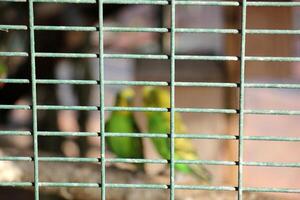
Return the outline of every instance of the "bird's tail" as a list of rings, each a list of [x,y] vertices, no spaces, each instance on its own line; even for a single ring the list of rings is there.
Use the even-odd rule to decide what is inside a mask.
[[[212,181],[212,175],[204,166],[200,165],[192,165],[194,164],[190,165],[190,167],[194,174],[198,177],[204,182],[209,183]]]

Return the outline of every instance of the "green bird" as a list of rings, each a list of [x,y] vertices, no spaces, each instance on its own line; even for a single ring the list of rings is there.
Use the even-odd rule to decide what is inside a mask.
[[[0,60],[0,79],[5,79],[7,75],[7,68],[5,64]],[[4,85],[5,84],[0,82],[0,88],[4,86]]]
[[[145,107],[149,107],[170,108],[170,95],[168,91],[164,89],[156,87],[146,86],[148,87],[144,87],[143,94],[143,99]],[[147,112],[148,128],[149,133],[170,133],[170,113],[166,112]],[[183,138],[177,139],[176,137],[175,142],[175,160],[197,160],[198,156],[190,140]],[[200,165],[175,164],[175,169],[183,173],[190,174],[194,174],[200,179],[205,182],[210,182],[212,177],[209,171],[204,167]],[[170,159],[170,138],[152,138],[155,147],[159,154],[165,159]],[[186,133],[186,128],[179,113],[175,113],[175,133],[180,134]]]
[[[137,158],[135,159],[143,158],[143,146],[141,138],[133,137],[110,137],[106,137],[106,142],[109,150],[113,153],[119,158]],[[113,133],[139,133],[140,131],[135,120],[133,113],[129,111],[113,111],[110,116],[105,125],[105,131]],[[132,88],[126,88],[118,92],[116,99],[115,106],[118,107],[132,107],[135,94]],[[139,169],[143,170],[143,164],[137,165]]]

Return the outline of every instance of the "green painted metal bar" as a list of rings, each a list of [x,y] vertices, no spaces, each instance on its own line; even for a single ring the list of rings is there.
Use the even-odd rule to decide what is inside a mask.
[[[104,31],[107,32],[149,32],[162,33],[166,33],[171,31],[167,28],[163,28],[147,27],[104,27]]]
[[[216,191],[236,191],[237,189],[236,187],[226,186],[212,186],[196,185],[177,185],[174,187],[178,190],[199,190]]]
[[[26,79],[0,79],[0,83],[18,83],[19,84],[30,83],[30,80]]]
[[[100,102],[100,122],[101,142],[100,140],[101,146],[100,152],[101,156],[101,199],[104,200],[106,199],[106,163],[105,150],[106,146],[105,141],[106,141],[105,134],[105,91],[104,82],[105,78],[104,73],[104,35],[103,30],[104,26],[103,17],[103,6],[104,0],[98,0],[98,6],[99,32],[98,37],[99,35],[99,44],[98,42],[99,48],[99,75],[100,85],[99,90],[100,98],[99,96]]]
[[[239,34],[239,30],[237,29],[223,29],[207,28],[175,28],[175,32],[178,33],[211,33],[228,34]]]
[[[298,7],[300,6],[300,2],[289,2],[285,1],[279,2],[273,1],[275,2],[269,1],[249,1],[248,3],[247,1],[247,6],[262,7],[262,6],[265,7]]]
[[[248,88],[267,88],[284,89],[300,89],[300,84],[295,84],[279,83],[245,83],[245,87]]]
[[[40,52],[35,52],[36,57],[59,58],[98,58],[100,55],[93,53],[62,53]],[[222,56],[188,55],[176,55],[175,58],[177,60],[190,60],[223,61],[238,61],[241,59],[236,56]],[[168,60],[170,56],[168,55],[134,54],[104,54],[104,58],[117,59],[151,59]],[[282,57],[260,56],[245,56],[245,61],[250,61],[273,62],[300,62],[300,57]],[[23,52],[0,52],[0,57],[27,57],[29,53]]]
[[[300,34],[300,30],[289,30],[283,29],[285,30],[271,29],[246,29],[246,33],[249,34],[274,34],[291,35],[298,35]]]
[[[34,186],[34,183],[30,182],[0,182],[0,187],[30,187]]]
[[[300,189],[288,188],[266,188],[250,187],[246,187],[245,186],[244,191],[251,192],[264,192],[281,193],[300,193]]]
[[[210,87],[231,88],[238,88],[240,84],[238,83],[215,82],[175,82],[175,86],[186,87]],[[121,81],[115,80],[111,81],[104,81],[104,85],[111,85],[134,86],[170,86],[169,82],[163,81]],[[265,88],[276,89],[300,89],[300,84],[292,83],[245,83],[244,86],[246,88],[254,88],[261,89]],[[36,79],[36,84],[71,84],[78,85],[76,84],[83,85],[99,85],[99,80],[68,80],[46,79]],[[17,83],[19,84],[30,83],[30,79],[0,79],[0,83]]]
[[[300,137],[293,137],[277,136],[245,136],[244,139],[247,140],[251,140],[268,141],[272,141],[289,142],[298,142],[300,141]]]
[[[85,31],[92,32],[99,31],[99,28],[96,26],[54,26],[38,25],[33,28],[37,31]],[[170,32],[170,28],[143,27],[103,27],[103,32],[146,32],[165,33]],[[209,28],[175,28],[175,33],[208,33],[231,34],[240,34],[241,31],[238,29],[231,29]],[[300,30],[277,29],[246,29],[246,34],[279,34],[298,35],[300,34]],[[7,32],[11,30],[26,30],[28,29],[26,25],[0,25],[0,30]]]
[[[109,183],[108,182],[107,187],[112,188],[128,188],[145,189],[169,189],[170,187],[170,185],[162,184],[121,184],[113,183]]]
[[[38,160],[42,162],[73,162],[94,163],[101,163],[101,158],[74,157],[39,157]],[[238,161],[234,161],[212,160],[174,160],[174,164],[186,164],[209,165],[215,165],[234,166],[238,166]],[[160,164],[168,164],[171,160],[161,159],[141,159],[119,158],[107,158],[105,162],[116,163],[137,163]],[[279,168],[277,167],[292,168],[300,168],[300,162],[243,162],[243,166],[266,167],[274,167]],[[1,156],[0,161],[34,161],[34,157],[18,156]]]
[[[99,183],[87,183],[79,182],[81,183],[73,182],[40,182],[39,185],[41,187],[76,187],[93,188],[97,188],[101,187],[101,184]]]
[[[242,2],[241,21],[241,31],[240,52],[240,80],[239,101],[239,125],[238,130],[239,134],[238,147],[238,196],[238,200],[243,200],[243,165],[244,155],[243,157],[244,151],[244,123],[245,91],[245,63],[246,41],[246,34],[247,6],[247,0],[243,0]]]
[[[7,32],[11,30],[28,30],[27,26],[25,25],[2,25],[1,23],[0,27],[0,31],[4,31]]]
[[[208,186],[188,185],[175,185],[175,189],[180,190],[197,190],[220,191],[236,191],[237,189],[238,188],[227,186]],[[107,187],[110,188],[127,188],[148,189],[169,189],[170,185],[158,184],[125,184],[107,183]],[[97,183],[77,183],[55,182],[39,182],[39,186],[42,187],[82,187],[97,188],[101,187],[101,184]],[[288,188],[266,188],[250,187],[246,187],[245,186],[244,191],[251,192],[260,192],[283,193],[300,193],[300,189]],[[4,182],[0,183],[0,187],[32,187],[34,183],[28,182],[7,182],[3,183]]]
[[[39,131],[38,134],[40,136],[76,136],[85,137],[100,136],[100,133],[98,132],[69,132],[53,131]]]
[[[170,33],[170,88],[169,86],[170,94],[170,180],[169,178],[170,184],[170,200],[174,200],[175,198],[175,174],[176,176],[175,169],[175,137],[174,138],[176,122],[175,119],[175,75],[176,71],[175,66],[176,44],[175,42],[176,40],[175,32],[176,24],[176,4],[177,0],[171,0],[170,13],[170,28],[171,26]]]
[[[175,113],[176,112],[195,113],[204,113],[227,114],[236,114],[240,113],[240,111],[236,109],[229,109],[207,108],[174,108]],[[37,110],[76,110],[95,111],[100,110],[102,109],[98,106],[71,106],[51,105],[37,105]],[[169,108],[141,107],[104,107],[105,112],[106,111],[122,111],[143,112],[169,112]],[[244,110],[244,114],[269,115],[300,115],[300,111],[298,110],[266,110],[246,109],[248,110]],[[0,105],[0,109],[4,109],[25,110],[31,110],[33,106],[27,105]]]
[[[174,4],[179,5],[184,5],[205,6],[230,6],[237,7],[241,5],[242,4],[238,1],[206,1],[186,0],[179,0]],[[283,1],[279,2],[271,1],[249,1],[251,2],[247,2],[247,6],[260,7],[298,7],[300,6],[300,2],[287,2]],[[107,4],[136,4],[157,5],[169,5],[171,0],[135,0],[137,1],[129,0],[106,0],[102,3]],[[97,0],[33,0],[33,2],[46,3],[64,3],[85,4],[93,4],[97,3]],[[24,3],[29,1],[27,0],[2,0],[2,2],[17,2]]]
[[[19,156],[0,156],[0,161],[32,161],[35,159],[32,157],[27,157],[23,156],[25,157]]]
[[[104,57],[107,58],[125,59],[156,59],[165,60],[169,59],[169,56],[167,55],[159,55],[143,54],[104,54]]]
[[[40,57],[53,58],[98,58],[99,56],[98,54],[90,53],[59,53],[43,52],[37,52],[36,55],[36,57]]]
[[[101,158],[92,158],[82,157],[84,158],[80,157],[39,157],[39,161],[48,162],[84,162],[93,163],[97,163],[101,162]]]
[[[246,56],[245,59],[247,61],[260,61],[277,62],[300,62],[300,57],[274,57],[258,56]]]
[[[175,58],[177,60],[198,60],[215,61],[237,61],[240,59],[236,56],[208,56],[192,55],[176,55]]]
[[[266,115],[300,115],[300,111],[296,110],[245,110],[245,114],[249,114]]]
[[[29,22],[30,44],[30,49],[31,71],[31,81],[32,99],[31,97],[32,105],[32,124],[33,142],[34,164],[34,198],[35,200],[39,200],[39,176],[38,149],[38,137],[37,130],[38,132],[37,115],[37,100],[36,79],[36,73],[35,52],[35,35],[33,27],[34,25],[34,8],[33,1],[29,0],[29,5],[28,9],[29,13]]]
[[[1,104],[0,107],[0,109],[6,109],[21,110],[31,110],[32,108],[32,106],[26,105],[5,105]]]
[[[238,135],[220,134],[214,134],[200,133],[198,134],[194,133],[190,134],[186,133],[188,134],[174,134],[175,139],[176,138],[180,138],[199,139],[204,139],[227,140],[238,140],[239,136]],[[83,136],[81,137],[90,136],[98,136],[102,135],[98,132],[69,132],[49,131],[38,131],[38,135],[41,136]],[[269,141],[292,142],[300,142],[300,137],[295,137],[275,136],[244,136],[244,140],[250,140]],[[151,138],[155,137],[160,138],[165,138],[169,137],[169,135],[164,133],[112,133],[106,132],[106,136],[129,137],[138,137]],[[0,130],[0,135],[8,135],[25,136],[29,136],[33,134],[29,131],[6,131]]]
[[[27,57],[30,55],[26,52],[0,52],[0,57]]]
[[[50,26],[42,25],[39,25],[34,27],[34,29],[37,31],[83,31],[81,32],[85,31],[92,32],[99,31],[99,28],[95,26]]]
[[[32,133],[29,131],[21,131],[5,130],[0,130],[0,136],[5,136],[3,135],[10,136],[32,136]]]

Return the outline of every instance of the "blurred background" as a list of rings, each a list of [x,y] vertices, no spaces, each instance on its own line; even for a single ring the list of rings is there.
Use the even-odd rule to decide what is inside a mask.
[[[138,5],[115,5],[105,4],[104,9],[104,27],[170,27],[170,6]],[[109,54],[168,54],[170,50],[170,33],[140,32],[104,32],[104,53]],[[170,62],[166,60],[138,59],[118,59],[106,58],[104,62],[104,80],[139,81],[170,81]],[[176,54],[181,55],[240,56],[240,34],[192,33],[176,33]],[[177,5],[176,10],[176,28],[218,28],[239,29],[241,7],[185,6]],[[34,9],[35,17],[35,25],[70,26],[96,26],[98,22],[97,6],[92,4],[71,4],[35,3]],[[99,60],[95,58],[52,58],[36,57],[37,79],[86,80],[99,80]],[[239,61],[214,61],[176,60],[176,82],[220,82],[239,83]],[[98,53],[98,32],[70,31],[36,31],[35,32],[36,52],[76,53]],[[37,105],[99,106],[99,85],[95,84],[37,84]],[[100,111],[38,110],[38,131],[100,132]],[[229,108],[238,109],[239,88],[203,87],[176,87],[176,107],[185,108]],[[246,56],[267,56],[300,57],[300,35],[248,34],[246,42]],[[247,29],[300,29],[300,9],[288,7],[247,7]],[[299,137],[299,115],[245,115],[244,133],[248,136],[280,136]],[[296,142],[258,141],[245,140],[244,162],[300,162],[300,145]],[[247,61],[245,79],[246,83],[299,83],[300,77],[299,62],[275,62]],[[279,167],[256,167],[244,166],[244,187],[267,187],[300,188],[300,169]],[[265,89],[245,88],[245,109],[255,109],[300,110],[299,102],[300,94],[298,89]],[[44,152],[73,157],[83,156],[92,157],[100,157],[100,137],[40,137],[40,157]],[[183,118],[189,133],[202,134],[219,134],[238,135],[238,116],[209,113],[182,113]],[[238,140],[229,140],[196,139],[192,140],[202,160],[237,160]],[[0,130],[26,131],[32,128],[31,110],[12,110],[2,109],[0,113]],[[31,105],[31,83],[21,84],[5,83],[0,86],[0,104],[8,104]],[[0,30],[0,52],[27,52],[29,48],[29,32],[25,30]],[[28,11],[26,3],[0,2],[0,24],[21,25],[28,25]],[[30,79],[30,60],[26,57],[11,57],[0,57],[0,62],[8,71],[0,78]],[[0,149],[10,149],[11,155],[32,156],[32,136],[1,136]],[[212,185],[237,185],[237,166],[206,166],[214,176]],[[124,86],[105,85],[105,106],[113,106],[116,94]],[[147,158],[159,158],[148,138],[144,140]],[[142,130],[146,133],[145,113],[134,113]],[[282,199],[300,199],[298,194],[267,194]],[[146,174],[156,174],[163,166],[148,164]],[[141,99],[141,86],[134,86],[137,96],[135,106],[143,106]],[[109,117],[110,112],[106,112],[104,116]],[[114,156],[107,152],[108,157]]]

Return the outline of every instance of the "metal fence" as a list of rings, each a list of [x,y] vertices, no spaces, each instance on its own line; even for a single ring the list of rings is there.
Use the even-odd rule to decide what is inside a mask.
[[[242,0],[241,2],[235,1],[151,0],[19,0],[3,0],[0,2],[28,2],[29,25],[0,25],[0,31],[17,30],[22,30],[30,32],[30,52],[0,52],[0,57],[29,57],[31,61],[31,79],[0,79],[0,83],[31,84],[32,94],[31,105],[0,105],[0,109],[19,109],[32,111],[32,131],[0,131],[0,135],[24,135],[33,137],[34,145],[34,157],[1,157],[0,161],[32,161],[34,165],[34,182],[1,182],[0,186],[27,187],[34,187],[35,195],[35,200],[39,200],[39,187],[100,187],[102,200],[106,198],[106,188],[130,188],[165,189],[170,191],[170,199],[175,199],[175,190],[179,189],[198,190],[237,191],[238,199],[243,199],[243,192],[267,192],[300,193],[300,189],[247,187],[243,187],[243,166],[293,167],[300,167],[300,163],[254,162],[244,162],[243,156],[244,140],[285,141],[300,141],[300,138],[267,136],[244,136],[244,116],[253,114],[286,115],[300,115],[300,110],[263,110],[245,109],[245,88],[269,88],[300,89],[300,84],[250,83],[245,83],[245,73],[246,61],[277,62],[300,62],[300,57],[276,57],[246,56],[246,35],[251,34],[300,34],[300,30],[246,29],[247,7],[260,6],[282,6],[293,7],[300,6],[300,2],[290,2],[252,1]],[[103,22],[103,4],[141,4],[170,6],[171,10],[170,15],[171,26],[154,28],[144,27],[104,27]],[[159,137],[165,138],[170,137],[171,144],[170,148],[171,160],[143,159],[109,159],[105,157],[105,136]],[[175,24],[176,8],[179,5],[208,6],[224,6],[241,7],[241,29],[189,28],[177,28]],[[121,58],[132,59],[149,59],[170,60],[170,81],[166,82],[142,81],[112,81],[104,79],[104,62],[105,58],[117,59]],[[170,55],[136,54],[104,54],[104,32],[145,32],[170,33]],[[148,111],[157,112],[170,112],[171,119],[170,123],[171,129],[170,134],[130,133],[105,133],[104,111],[116,111],[124,110],[142,112]],[[98,8],[99,22],[98,26],[36,26],[34,20],[34,3],[62,3],[95,4]],[[240,56],[213,56],[191,55],[177,55],[175,47],[175,33],[206,33],[229,34],[240,34]],[[120,107],[108,107],[104,105],[105,96],[104,89],[105,85],[150,86],[169,86],[171,97],[171,108]],[[196,82],[175,82],[175,60],[200,60],[240,62],[240,83]],[[37,79],[35,61],[37,57],[72,58],[99,58],[100,80],[61,80]],[[239,115],[239,135],[222,135],[188,134],[180,135],[174,134],[175,127],[174,112],[221,113]],[[99,54],[87,53],[71,53],[39,52],[35,51],[35,31],[86,31],[99,33]],[[106,172],[105,162],[166,163],[170,163],[170,184],[115,184],[106,182],[105,176]],[[175,108],[175,90],[177,86],[237,88],[239,92],[239,109]],[[230,140],[238,140],[238,161],[198,160],[189,161],[183,160],[174,160],[174,142],[175,138]],[[38,130],[37,115],[37,110],[71,110],[100,111],[101,124],[99,132],[54,132]],[[77,106],[37,105],[37,92],[36,88],[38,84],[80,84],[99,85],[100,99],[99,106]],[[101,140],[101,158],[96,158],[39,157],[38,136],[99,136]],[[238,186],[206,186],[198,185],[192,186],[175,184],[175,174],[174,167],[176,163],[181,163],[205,165],[215,165],[238,166]],[[39,181],[39,163],[44,161],[55,162],[101,162],[101,183],[43,182]]]

